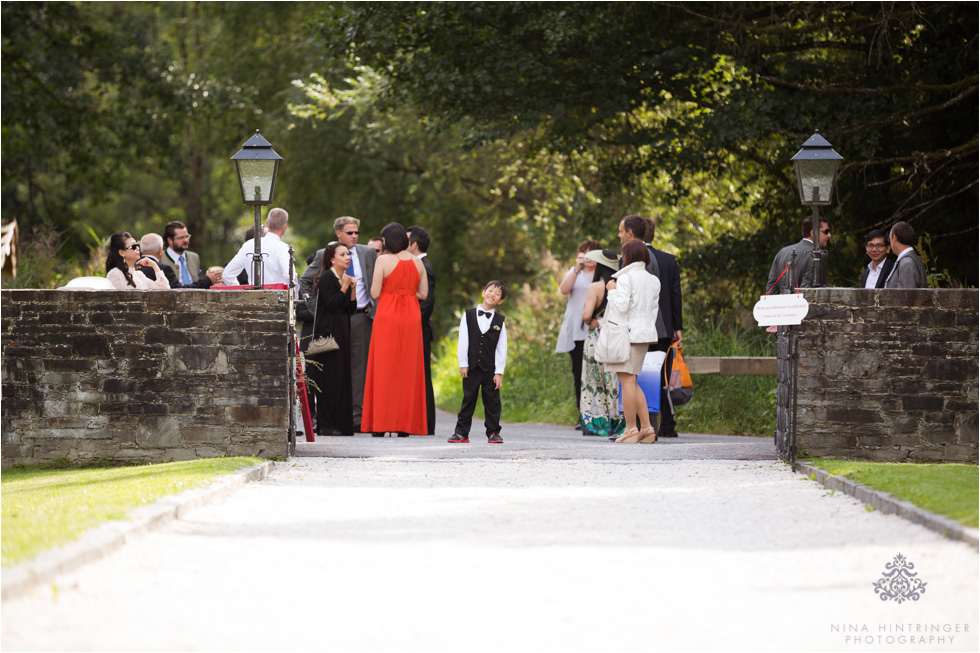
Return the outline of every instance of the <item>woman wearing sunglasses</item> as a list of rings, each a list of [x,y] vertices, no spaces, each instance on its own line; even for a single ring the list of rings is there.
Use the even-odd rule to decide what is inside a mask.
[[[137,241],[127,232],[117,232],[111,236],[106,263],[106,276],[116,290],[130,290],[134,289],[145,290],[157,289],[166,290],[170,289],[169,283],[155,261],[141,256],[140,247]],[[148,266],[154,269],[156,276],[155,280],[148,279],[142,272],[135,269],[136,264]]]

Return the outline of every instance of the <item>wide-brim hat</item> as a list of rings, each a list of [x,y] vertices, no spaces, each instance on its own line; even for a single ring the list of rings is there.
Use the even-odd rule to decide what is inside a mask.
[[[619,270],[619,260],[615,253],[611,250],[593,250],[585,254],[585,259],[588,260],[594,261],[598,264],[603,265],[613,270]]]

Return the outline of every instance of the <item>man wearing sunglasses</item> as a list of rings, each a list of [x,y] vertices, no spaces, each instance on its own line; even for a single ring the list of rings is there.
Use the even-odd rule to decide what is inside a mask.
[[[782,248],[777,254],[771,267],[766,287],[767,295],[775,288],[774,293],[779,294],[790,294],[795,293],[797,287],[810,287],[814,286],[812,266],[812,251],[814,247],[812,216],[807,216],[801,224],[802,240],[795,244]],[[821,250],[826,249],[832,235],[832,230],[829,223],[826,219],[821,218],[819,230],[819,241]],[[796,255],[795,260],[796,264],[795,285],[792,270],[790,266],[793,259],[792,254],[795,249]]]
[[[866,235],[866,252],[871,261],[862,271],[859,287],[869,289],[884,288],[886,280],[895,262],[887,256],[890,250],[884,232],[875,228]]]
[[[351,354],[353,397],[353,414],[355,431],[360,432],[363,397],[373,320],[376,304],[370,293],[378,253],[373,247],[357,244],[360,231],[360,220],[349,216],[336,218],[334,225],[336,240],[348,248],[352,259],[347,274],[355,279],[356,312],[351,317]],[[313,261],[300,278],[300,294],[309,294],[308,307],[315,316],[316,310],[316,299],[312,292],[313,281],[321,269],[324,249],[320,248],[316,253]]]

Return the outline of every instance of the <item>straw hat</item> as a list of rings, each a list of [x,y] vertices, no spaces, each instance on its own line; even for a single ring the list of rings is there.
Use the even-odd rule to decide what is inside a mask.
[[[585,254],[585,259],[588,260],[594,261],[598,264],[603,265],[613,270],[619,270],[619,260],[615,253],[611,250],[593,250]]]

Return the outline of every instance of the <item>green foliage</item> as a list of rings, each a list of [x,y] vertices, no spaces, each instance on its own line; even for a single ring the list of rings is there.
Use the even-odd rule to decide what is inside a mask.
[[[658,246],[679,256],[690,310],[714,320],[745,324],[776,249],[797,239],[801,216],[788,159],[816,127],[845,155],[834,204],[826,210],[835,228],[829,282],[852,286],[865,261],[862,234],[903,218],[931,238],[948,285],[977,285],[977,167],[977,14],[964,3],[713,3],[710,14],[698,3],[458,3],[97,3],[4,3],[3,8],[3,219],[18,218],[25,240],[42,224],[55,228],[52,256],[70,269],[91,267],[89,225],[99,240],[120,229],[140,236],[176,219],[187,223],[205,267],[229,261],[253,217],[241,201],[230,156],[258,127],[284,158],[275,201],[292,213],[288,237],[300,261],[333,238],[332,221],[342,214],[362,218],[364,240],[392,220],[429,229],[437,278],[437,327],[452,329],[453,313],[492,276],[516,286],[534,278],[541,251],[567,253],[588,236],[615,247],[616,222],[627,213],[649,214],[659,222]],[[57,283],[34,271],[23,276],[31,284]]]
[[[812,459],[807,462],[832,474],[844,477],[890,494],[898,499],[910,502],[929,511],[947,516],[970,528],[977,528],[980,497],[977,466],[961,464],[934,464],[884,463],[822,459]]]
[[[929,288],[942,288],[954,285],[954,281],[949,273],[948,269],[939,270],[937,261],[933,253],[931,235],[926,233],[919,237],[916,245],[915,250],[922,260],[927,273],[927,283]]]
[[[98,468],[60,469],[63,465],[42,465],[4,470],[0,479],[3,494],[2,511],[2,565],[6,566],[29,559],[41,552],[73,541],[87,530],[113,519],[122,519],[135,507],[151,503],[162,497],[204,485],[214,478],[262,461],[252,457],[233,457],[189,461],[155,465]]]
[[[849,286],[864,260],[859,235],[901,219],[934,233],[957,264],[951,275],[976,284],[976,266],[958,264],[976,259],[976,238],[955,238],[978,229],[975,197],[977,140],[972,121],[977,112],[977,15],[969,6],[955,3],[714,3],[709,16],[695,3],[402,3],[330,5],[321,10],[314,26],[334,55],[346,55],[385,74],[390,81],[377,101],[382,110],[409,104],[445,129],[461,129],[468,143],[520,142],[531,148],[568,154],[586,152],[600,164],[596,188],[604,198],[615,188],[632,194],[652,177],[662,175],[669,183],[649,206],[636,194],[632,208],[657,214],[683,199],[709,177],[705,190],[715,194],[731,178],[734,201],[720,204],[731,227],[724,238],[705,238],[684,249],[689,278],[706,297],[705,308],[718,311],[733,299],[746,309],[764,284],[765,270],[777,248],[797,238],[800,210],[788,159],[816,127],[845,155],[836,200],[829,213],[837,232],[830,282]],[[695,209],[684,216],[698,225],[707,217]]]

